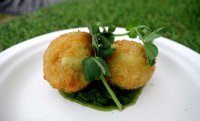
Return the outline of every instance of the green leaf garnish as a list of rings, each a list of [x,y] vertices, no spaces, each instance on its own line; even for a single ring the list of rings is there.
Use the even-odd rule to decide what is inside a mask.
[[[116,28],[114,25],[110,25],[108,28],[108,32],[114,32]]]
[[[155,63],[156,58],[158,54],[158,49],[154,43],[153,45],[153,41],[157,38],[161,36],[158,33],[164,29],[164,27],[158,28],[157,30],[153,31],[147,26],[143,24],[142,23],[141,21],[137,20],[135,21],[134,21],[126,26],[126,29],[128,32],[121,34],[117,34],[117,36],[122,36],[127,35],[131,38],[137,38],[135,37],[139,36],[139,39],[142,40],[142,41],[144,45],[146,55],[147,59],[148,62],[150,66],[153,66]],[[139,22],[142,25],[138,25]]]
[[[115,48],[109,48],[111,49],[103,50],[102,49],[102,53],[103,57],[107,57],[112,55],[112,54],[115,50]]]
[[[148,62],[150,66],[153,66],[155,63],[155,58],[157,57],[158,53],[158,48],[153,44],[149,42],[145,42],[144,45],[145,50]]]
[[[111,48],[111,44],[106,37],[102,36],[99,36],[100,40],[99,38],[99,43],[103,45],[100,46],[101,48],[107,50],[105,49],[110,49]]]
[[[111,76],[109,69],[106,63],[103,59],[99,57],[92,58],[94,59],[94,60],[101,69],[103,73],[103,75],[107,76]]]
[[[85,79],[90,82],[96,80],[100,80],[101,71],[99,67],[95,61],[94,61],[93,57],[91,58],[85,58],[82,63],[84,68],[83,69]]]
[[[137,35],[136,31],[130,31],[128,34],[129,37],[132,38],[136,38],[138,34]]]
[[[115,94],[110,87],[106,80],[104,76],[111,76],[109,69],[106,63],[102,58],[104,58],[108,56],[109,55],[111,55],[114,50],[115,49],[111,48],[111,45],[114,41],[114,36],[112,32],[115,30],[115,26],[109,26],[108,30],[106,30],[106,27],[101,23],[99,22],[90,26],[89,25],[89,30],[92,36],[92,45],[95,56],[93,57],[87,58],[83,60],[82,64],[83,66],[84,76],[87,81],[101,80],[105,87],[109,93],[113,100],[116,104],[119,110],[122,110],[122,105],[117,98]],[[103,32],[100,31],[99,27],[103,28]]]
[[[93,24],[88,27],[91,35],[92,35],[92,45],[94,53],[94,57],[86,58],[82,61],[84,75],[85,79],[90,82],[93,81],[97,80],[101,80],[107,90],[115,103],[119,110],[122,110],[122,105],[119,101],[115,94],[110,87],[105,78],[105,76],[111,76],[111,74],[108,67],[106,63],[103,59],[104,58],[112,55],[112,53],[116,50],[110,46],[113,44],[115,36],[122,36],[127,35],[131,38],[136,38],[138,35],[142,42],[143,42],[147,60],[150,66],[152,66],[155,64],[157,55],[158,55],[158,48],[153,43],[154,39],[158,38],[161,35],[157,34],[162,30],[163,30],[163,27],[158,29],[154,31],[151,31],[151,30],[148,26],[144,25],[142,21],[140,20],[136,20],[126,26],[127,33],[115,34],[113,34],[116,28],[114,25],[107,25],[108,27],[105,26],[105,24],[98,22],[94,24]],[[103,31],[99,31],[102,30],[103,28]]]
[[[105,37],[110,43],[111,44],[113,44],[115,37],[113,33],[109,32],[105,32],[105,33],[100,34]]]

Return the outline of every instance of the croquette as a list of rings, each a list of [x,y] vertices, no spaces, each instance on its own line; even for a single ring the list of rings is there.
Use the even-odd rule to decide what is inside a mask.
[[[69,93],[76,92],[81,90],[89,84],[84,77],[82,63],[83,59],[93,56],[92,43],[92,38],[90,34],[85,32],[81,32],[73,32],[65,34],[53,40],[47,49],[44,54],[43,60],[44,66],[43,70],[44,72],[44,78],[49,82],[52,87],[63,91]],[[116,49],[110,57],[106,58],[107,63],[111,73],[111,77],[107,78],[108,82],[121,88],[129,90],[132,89],[136,89],[145,85],[152,76],[155,69],[155,65],[151,66],[148,64],[144,48],[145,47],[141,44],[133,41],[124,40],[120,41],[115,41],[112,46]]]
[[[123,89],[127,89],[128,90],[132,89],[136,89],[145,85],[147,82],[152,76],[155,69],[155,65],[151,67],[148,63],[147,61],[145,52],[144,48],[145,47],[141,44],[133,41],[123,40],[121,41],[115,41],[113,45],[112,46],[116,49],[111,56],[106,59],[107,63],[111,73],[111,77],[107,80],[112,84],[115,85]]]
[[[51,42],[44,54],[43,60],[44,66],[43,70],[44,72],[44,79],[48,81],[51,85],[52,87],[63,91],[68,93],[75,92],[79,91],[88,85],[88,83],[84,78],[82,63],[82,61],[84,58],[92,56],[92,50],[91,39],[92,39],[90,34],[85,32],[73,32],[62,35]]]

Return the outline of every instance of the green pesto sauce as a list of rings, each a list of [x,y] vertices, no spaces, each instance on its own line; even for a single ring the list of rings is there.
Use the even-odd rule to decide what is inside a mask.
[[[59,92],[64,98],[69,99],[69,100],[80,104],[85,106],[93,108],[98,110],[105,111],[110,111],[116,109],[118,109],[117,108],[114,102],[104,86],[101,81],[92,81],[87,87],[80,91],[75,93],[66,93],[60,90],[59,91]],[[115,86],[110,85],[112,89],[115,93],[117,97],[123,106],[123,109],[131,105],[135,104],[142,90],[142,88],[137,89],[133,90],[124,90],[119,88]]]

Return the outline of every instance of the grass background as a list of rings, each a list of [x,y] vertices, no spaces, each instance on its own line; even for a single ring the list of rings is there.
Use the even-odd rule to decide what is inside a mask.
[[[131,21],[131,20],[140,18],[145,19],[148,24],[153,27],[159,27],[163,26],[168,29],[164,32],[163,31],[163,36],[169,38],[178,42],[200,53],[200,4],[199,0],[67,0],[60,3],[56,4],[39,10],[31,14],[17,18],[8,22],[0,24],[0,50],[5,50],[5,49],[30,38],[57,30],[86,26],[85,22],[92,22],[110,20],[116,25],[120,27]]]

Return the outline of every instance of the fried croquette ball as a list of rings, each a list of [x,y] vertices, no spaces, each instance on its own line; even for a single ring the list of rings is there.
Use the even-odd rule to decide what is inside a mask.
[[[148,63],[147,61],[145,52],[144,47],[142,44],[132,41],[123,40],[121,41],[115,41],[113,45],[116,49],[111,56],[107,58],[107,63],[110,70],[112,76],[107,80],[112,84],[117,86],[123,89],[127,89],[128,90],[132,89],[136,89],[140,87],[144,86],[151,77],[155,69],[155,65],[151,67]]]
[[[51,85],[54,88],[62,90],[68,93],[80,91],[82,89],[87,86],[88,83],[84,78],[82,63],[82,61],[84,58],[92,56],[92,54],[91,35],[89,33],[83,32],[73,32],[62,35],[54,40],[53,40],[47,49],[43,57],[44,65],[43,72],[44,70],[44,77]]]

